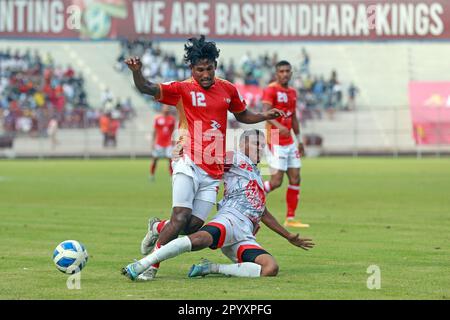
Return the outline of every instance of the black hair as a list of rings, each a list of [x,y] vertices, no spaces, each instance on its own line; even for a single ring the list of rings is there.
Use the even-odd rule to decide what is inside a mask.
[[[291,67],[291,65],[288,61],[284,60],[282,60],[278,62],[275,66],[276,69],[278,69],[278,68],[283,66],[287,66]]]
[[[200,38],[195,38],[195,37],[188,39],[184,47],[185,53],[184,60],[188,65],[193,66],[197,64],[201,60],[206,59],[213,62],[217,65],[217,59],[219,56],[220,50],[216,47],[216,43],[211,41],[206,41],[204,35],[201,35]]]

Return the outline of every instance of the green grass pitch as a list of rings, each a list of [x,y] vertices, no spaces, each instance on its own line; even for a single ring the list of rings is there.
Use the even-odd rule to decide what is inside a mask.
[[[181,256],[162,264],[157,280],[149,283],[133,283],[120,275],[120,268],[139,256],[139,244],[146,230],[147,219],[151,216],[168,218],[171,204],[171,186],[166,163],[160,163],[155,183],[148,182],[148,160],[0,161],[0,299],[450,299],[450,163],[449,159],[321,158],[304,160],[300,215],[312,228],[299,230],[306,236],[311,236],[317,245],[312,251],[306,252],[293,246],[263,226],[258,235],[259,242],[274,255],[281,267],[277,278],[242,279],[213,276],[197,279],[186,278],[189,267],[203,257],[222,263],[229,261],[218,251],[206,250]],[[52,260],[52,253],[58,242],[74,238],[85,244],[91,258],[81,274],[81,290],[68,290],[66,285],[67,276],[56,270]],[[285,211],[285,186],[268,197],[268,208],[282,221]],[[375,264],[381,269],[381,290],[369,290],[366,285],[368,277],[367,268]]]

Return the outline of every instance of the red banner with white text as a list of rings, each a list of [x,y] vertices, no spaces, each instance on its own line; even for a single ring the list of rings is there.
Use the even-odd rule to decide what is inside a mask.
[[[108,39],[145,37],[155,39],[185,39],[193,35],[203,34],[212,39],[245,41],[329,41],[422,39],[427,40],[437,39],[450,40],[450,0],[409,1],[361,0],[336,1],[328,0],[307,1],[297,0],[202,0],[180,1],[170,0],[0,0],[0,38],[65,39]]]

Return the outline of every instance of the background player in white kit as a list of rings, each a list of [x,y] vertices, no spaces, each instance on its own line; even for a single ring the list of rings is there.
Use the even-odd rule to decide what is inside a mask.
[[[202,276],[213,273],[245,277],[276,276],[278,272],[278,266],[274,258],[256,242],[255,235],[261,221],[271,229],[286,239],[292,244],[306,250],[314,246],[310,239],[301,239],[298,234],[291,233],[278,223],[265,206],[266,202],[262,178],[257,167],[265,147],[264,136],[261,131],[252,129],[245,132],[240,139],[240,151],[227,154],[227,158],[224,179],[225,186],[223,199],[219,204],[219,212],[209,223],[193,234],[173,240],[158,250],[137,262],[130,264],[123,269],[123,274],[134,281],[152,265],[190,251],[196,251],[209,247],[213,249],[220,249],[234,264],[215,264],[205,260],[200,264],[192,266],[189,272],[189,277]]]

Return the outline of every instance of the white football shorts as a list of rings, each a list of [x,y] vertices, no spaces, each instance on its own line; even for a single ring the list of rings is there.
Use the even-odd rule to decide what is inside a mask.
[[[192,214],[205,222],[211,210],[216,203],[217,194],[221,180],[212,178],[202,169],[196,165],[186,156],[172,163],[173,172],[172,181],[172,207],[182,207],[192,209]]]
[[[250,220],[244,217],[232,213],[231,209],[224,207],[217,214],[213,219],[204,226],[201,230],[206,231],[212,234],[214,242],[210,249],[216,249],[220,248],[223,254],[229,258],[232,262],[237,263],[252,261],[260,254],[269,254],[256,241],[254,234],[254,227]]]
[[[267,145],[266,152],[266,156],[268,163],[271,168],[276,169],[282,171],[287,171],[288,168],[301,168],[301,163],[300,154],[297,145],[295,143],[288,145],[284,146],[276,145],[272,145],[271,151]]]
[[[172,151],[173,147],[172,146],[164,147],[157,145],[156,144],[152,152],[152,156],[155,158],[172,158]]]

